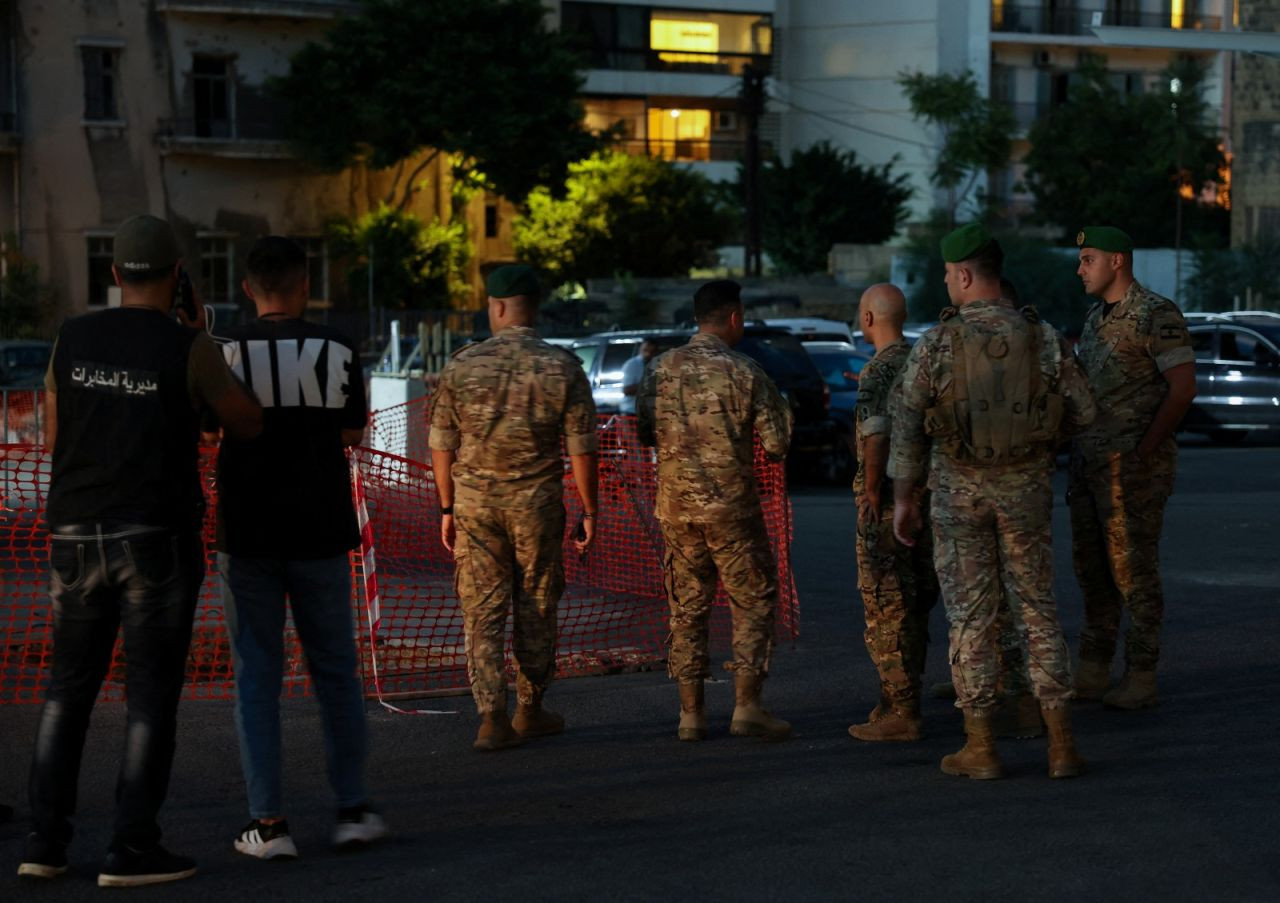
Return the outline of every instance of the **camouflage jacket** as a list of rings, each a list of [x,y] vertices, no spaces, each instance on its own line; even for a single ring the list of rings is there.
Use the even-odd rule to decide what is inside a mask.
[[[431,449],[457,451],[453,472],[456,504],[463,507],[536,508],[562,503],[564,471],[561,439],[569,455],[593,453],[597,447],[595,407],[583,368],[575,355],[542,341],[530,327],[508,327],[486,341],[460,349],[441,373],[431,413],[429,440]]]
[[[951,330],[943,323],[928,331],[912,349],[903,372],[900,392],[893,399],[889,473],[891,477],[918,480],[927,469],[930,490],[986,492],[1006,484],[1016,486],[1027,480],[1048,481],[1052,467],[1052,452],[997,466],[971,465],[948,455],[937,442],[931,443],[925,431],[925,412],[951,391],[954,350]],[[1049,324],[1029,322],[1005,300],[982,300],[963,305],[955,315],[963,318],[966,325],[1040,329],[1039,361],[1042,384],[1062,398],[1061,435],[1071,435],[1094,420],[1096,409],[1084,375],[1061,335]]]
[[[859,496],[866,488],[865,453],[868,438],[877,435],[889,435],[891,431],[890,398],[897,389],[911,348],[910,344],[903,339],[879,349],[871,361],[864,366],[858,377],[858,393],[855,411],[856,429],[857,467],[853,481],[853,492]],[[881,487],[881,503],[888,504],[892,499],[892,483],[886,475]]]
[[[1141,442],[1169,388],[1162,372],[1181,364],[1194,363],[1194,355],[1183,316],[1175,304],[1134,282],[1107,314],[1105,301],[1095,304],[1088,313],[1076,352],[1098,406],[1099,414],[1092,426],[1077,437],[1074,445],[1088,470],[1104,465],[1111,454],[1129,452]],[[1161,455],[1177,455],[1173,437],[1169,437],[1160,450]]]
[[[758,516],[762,511],[754,475],[753,433],[758,435],[767,454],[780,460],[788,450],[792,425],[791,411],[774,384],[753,360],[732,350],[717,336],[699,333],[683,346],[656,357],[642,381],[638,399],[638,425],[641,442],[658,448],[658,476],[657,517],[664,521],[706,523]]]

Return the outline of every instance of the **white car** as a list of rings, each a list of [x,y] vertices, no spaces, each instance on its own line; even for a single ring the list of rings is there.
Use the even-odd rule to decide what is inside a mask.
[[[818,318],[779,318],[764,320],[765,325],[789,331],[803,342],[818,341],[840,341],[852,343],[854,339],[854,334],[849,324],[842,321]]]

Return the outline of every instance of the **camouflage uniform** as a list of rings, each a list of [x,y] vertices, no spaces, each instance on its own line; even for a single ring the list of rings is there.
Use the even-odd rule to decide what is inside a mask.
[[[1068,495],[1072,523],[1074,565],[1086,608],[1080,650],[1081,660],[1111,664],[1123,609],[1129,613],[1130,626],[1125,638],[1126,662],[1132,670],[1155,671],[1164,604],[1157,557],[1165,504],[1173,488],[1177,454],[1175,438],[1168,436],[1151,459],[1139,465],[1129,456],[1141,442],[1165,396],[1168,385],[1162,374],[1173,367],[1195,361],[1183,316],[1175,304],[1134,282],[1120,301],[1109,306],[1100,301],[1088,312],[1077,354],[1098,405],[1099,418],[1074,441]]]
[[[893,536],[893,482],[885,477],[880,488],[880,517],[878,522],[858,522],[855,544],[859,588],[865,612],[865,644],[880,676],[882,697],[894,702],[917,701],[927,642],[928,615],[937,599],[938,585],[932,558],[932,543],[927,536],[913,548],[902,547]],[[904,339],[880,349],[859,375],[856,436],[858,464],[853,483],[853,492],[860,502],[866,487],[865,461],[867,441],[871,436],[890,434],[889,398],[897,387],[911,347]],[[928,493],[921,488],[921,511],[927,513]]]
[[[431,449],[456,450],[454,515],[457,533],[455,587],[463,612],[469,678],[479,712],[505,711],[504,642],[508,609],[514,609],[513,644],[521,703],[550,684],[555,664],[556,608],[564,587],[563,549],[564,531],[562,438],[569,455],[588,454],[597,450],[595,409],[585,374],[575,355],[541,341],[530,327],[508,327],[489,340],[460,350],[441,373],[432,409],[429,442]]]
[[[998,612],[1006,598],[1025,630],[1030,679],[1042,707],[1062,707],[1073,693],[1068,652],[1052,594],[1051,484],[1053,454],[1058,432],[1071,432],[1092,421],[1096,411],[1084,377],[1059,334],[1046,324],[1030,323],[1005,300],[971,302],[958,311],[944,311],[942,324],[930,330],[912,349],[894,407],[890,472],[896,478],[916,480],[928,466],[936,563],[950,629],[950,659],[958,707],[976,713],[987,713],[996,705],[999,670]],[[1029,329],[1039,369],[1028,367],[1028,384],[1043,386],[1061,408],[1060,424],[1051,415],[1023,421],[1029,432],[1010,444],[1015,452],[1003,461],[980,465],[981,454],[991,450],[976,436],[967,394],[962,405],[958,378],[961,339],[969,350],[991,337],[980,356],[995,371],[1003,364],[989,349],[1025,335]],[[951,411],[958,434],[949,434],[944,416]],[[1047,411],[1036,402],[1029,410]]]
[[[792,422],[790,409],[759,366],[712,334],[698,333],[684,346],[655,358],[641,385],[638,404],[640,441],[658,448],[658,492],[656,512],[665,540],[664,578],[671,609],[671,642],[667,673],[680,682],[696,681],[709,676],[708,625],[718,572],[733,605],[733,662],[727,667],[764,676],[768,672],[778,591],[777,572],[754,476],[753,432],[771,457],[783,459],[789,446]]]

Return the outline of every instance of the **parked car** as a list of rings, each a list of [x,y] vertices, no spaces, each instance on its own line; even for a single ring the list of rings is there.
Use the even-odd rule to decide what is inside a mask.
[[[831,409],[852,412],[856,406],[859,374],[867,362],[873,357],[873,353],[861,349],[849,342],[815,341],[805,343],[805,350],[813,360],[830,391]]]
[[[750,324],[735,349],[755,360],[770,377],[790,404],[795,421],[791,447],[792,459],[815,464],[818,475],[840,481],[852,472],[852,418],[830,408],[830,392],[816,366],[798,339],[786,330]],[[608,332],[576,339],[571,348],[581,361],[587,373],[597,407],[602,412],[616,412],[622,397],[622,366],[637,353],[642,340],[653,339],[662,351],[684,344],[695,333],[692,327],[679,328]]]
[[[1196,359],[1197,396],[1180,427],[1183,431],[1206,434],[1220,441],[1238,441],[1249,435],[1280,430],[1280,314],[1264,312],[1244,312],[1233,314],[1187,316],[1188,326]]]
[[[764,325],[784,329],[797,336],[802,342],[825,341],[834,341],[853,342],[853,333],[849,324],[838,320],[801,317],[803,318],[768,318],[763,321]]]
[[[52,352],[53,346],[51,342],[34,340],[0,340],[0,388],[29,388],[42,386]]]

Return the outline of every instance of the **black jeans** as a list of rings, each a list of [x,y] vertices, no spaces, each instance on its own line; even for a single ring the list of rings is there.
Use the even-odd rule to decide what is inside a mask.
[[[148,848],[158,842],[161,833],[155,818],[166,796],[175,744],[176,712],[184,678],[195,607],[204,571],[204,556],[199,533],[121,524],[92,524],[51,528],[50,558],[54,630],[52,674],[37,729],[29,787],[34,830],[44,838],[65,844],[70,842],[82,753],[91,712],[110,664],[117,633],[122,625],[126,666],[127,726],[116,788],[116,814],[112,847]]]

